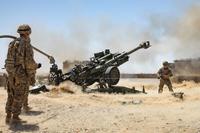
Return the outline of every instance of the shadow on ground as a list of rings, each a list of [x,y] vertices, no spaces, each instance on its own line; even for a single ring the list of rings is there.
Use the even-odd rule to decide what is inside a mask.
[[[41,114],[45,112],[43,111],[29,111],[23,114],[28,115],[36,116]]]
[[[87,93],[95,93],[93,92],[107,93],[112,94],[110,93],[121,94],[135,94],[142,93],[147,94],[144,89],[142,91],[138,90],[137,91],[134,87],[132,88],[121,86],[113,86],[109,88],[101,88],[95,89],[91,89],[84,91]]]
[[[39,126],[36,124],[27,124],[19,123],[17,124],[11,124],[9,129],[14,132],[23,132],[21,131],[26,132],[31,132],[38,131],[39,130]]]

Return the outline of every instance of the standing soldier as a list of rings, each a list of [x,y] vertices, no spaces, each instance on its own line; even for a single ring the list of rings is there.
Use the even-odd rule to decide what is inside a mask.
[[[35,82],[35,77],[36,69],[42,66],[40,65],[42,64],[37,64],[34,59],[33,51],[32,47],[30,43],[30,39],[31,29],[29,25],[23,25],[19,26],[17,31],[20,35],[21,36],[10,43],[7,55],[7,59],[5,61],[5,67],[8,74],[8,78],[7,87],[8,96],[6,104],[6,112],[7,114],[6,119],[6,123],[10,123],[11,117],[13,122],[21,122],[21,119],[19,118],[20,112],[21,114],[21,109],[24,102],[25,97],[28,97],[27,92],[29,88],[29,85],[33,85]]]
[[[163,91],[164,84],[165,85],[167,85],[169,89],[170,92],[173,92],[172,85],[170,78],[171,77],[173,76],[171,69],[169,68],[169,64],[166,60],[164,63],[163,61],[163,67],[159,69],[158,74],[157,72],[158,77],[160,80],[159,88],[158,93],[162,93]]]

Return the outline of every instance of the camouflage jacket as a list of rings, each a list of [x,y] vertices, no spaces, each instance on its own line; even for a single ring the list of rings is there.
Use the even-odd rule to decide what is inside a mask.
[[[160,68],[157,74],[158,74],[158,77],[163,78],[166,76],[168,77],[168,78],[173,76],[173,74],[170,68],[165,69],[163,66],[162,68]]]
[[[37,65],[37,64],[34,59],[34,55],[32,47],[30,43],[30,39],[18,38],[16,40],[12,41],[9,45],[9,47],[7,55],[7,59],[5,61],[5,67],[9,75],[10,74],[17,74],[17,69],[22,68],[20,69],[24,69],[27,76],[30,77],[34,74],[36,73]]]

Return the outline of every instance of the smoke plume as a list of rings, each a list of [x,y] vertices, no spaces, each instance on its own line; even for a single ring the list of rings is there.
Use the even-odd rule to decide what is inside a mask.
[[[195,58],[199,57],[200,47],[199,40],[200,42],[200,5],[193,5],[177,18],[165,18],[158,14],[149,16],[148,26],[139,29],[137,25],[133,21],[132,23],[120,24],[111,20],[107,18],[100,19],[95,21],[88,21],[84,19],[76,19],[72,20],[70,24],[65,26],[67,27],[61,31],[54,31],[50,30],[44,26],[39,28],[37,25],[33,25],[32,44],[48,53],[54,57],[62,69],[62,62],[65,60],[86,60],[90,58],[94,52],[102,51],[106,48],[110,48],[112,52],[118,52],[127,51],[137,47],[140,42],[148,40],[152,43],[152,47],[146,50],[142,50],[138,51],[132,55],[129,62],[121,67],[122,72],[129,72],[133,73],[144,72],[156,72],[161,65],[162,61],[167,60],[171,62],[176,59],[189,58]],[[40,71],[46,71],[49,66],[45,65],[48,64],[48,59],[38,54],[36,54],[37,61],[42,62],[44,65],[43,70]]]

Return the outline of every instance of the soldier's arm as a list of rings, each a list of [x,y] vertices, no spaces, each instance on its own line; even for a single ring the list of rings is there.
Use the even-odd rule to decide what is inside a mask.
[[[38,68],[38,64],[35,62],[34,57],[33,51],[31,45],[26,48],[26,52],[25,61],[26,71],[28,78],[29,84],[33,86],[35,85],[36,79],[35,81],[36,69]]]
[[[6,64],[7,64],[11,63],[15,65],[22,65],[23,68],[25,68],[24,63],[24,50],[22,46],[18,40],[14,40],[16,41],[12,41],[9,45],[8,53],[7,55]]]
[[[169,77],[172,77],[173,75],[171,68],[169,71]]]
[[[161,78],[162,73],[162,69],[158,69],[160,70],[157,72],[157,77],[160,78]]]
[[[25,69],[25,50],[24,45],[17,40],[16,42],[15,40],[14,46],[16,50],[16,62],[18,66],[19,64],[22,65],[23,69]]]
[[[38,68],[38,64],[35,62],[34,57],[33,50],[31,46],[31,45],[27,48],[26,48],[25,63],[26,69],[29,70],[34,71]]]

